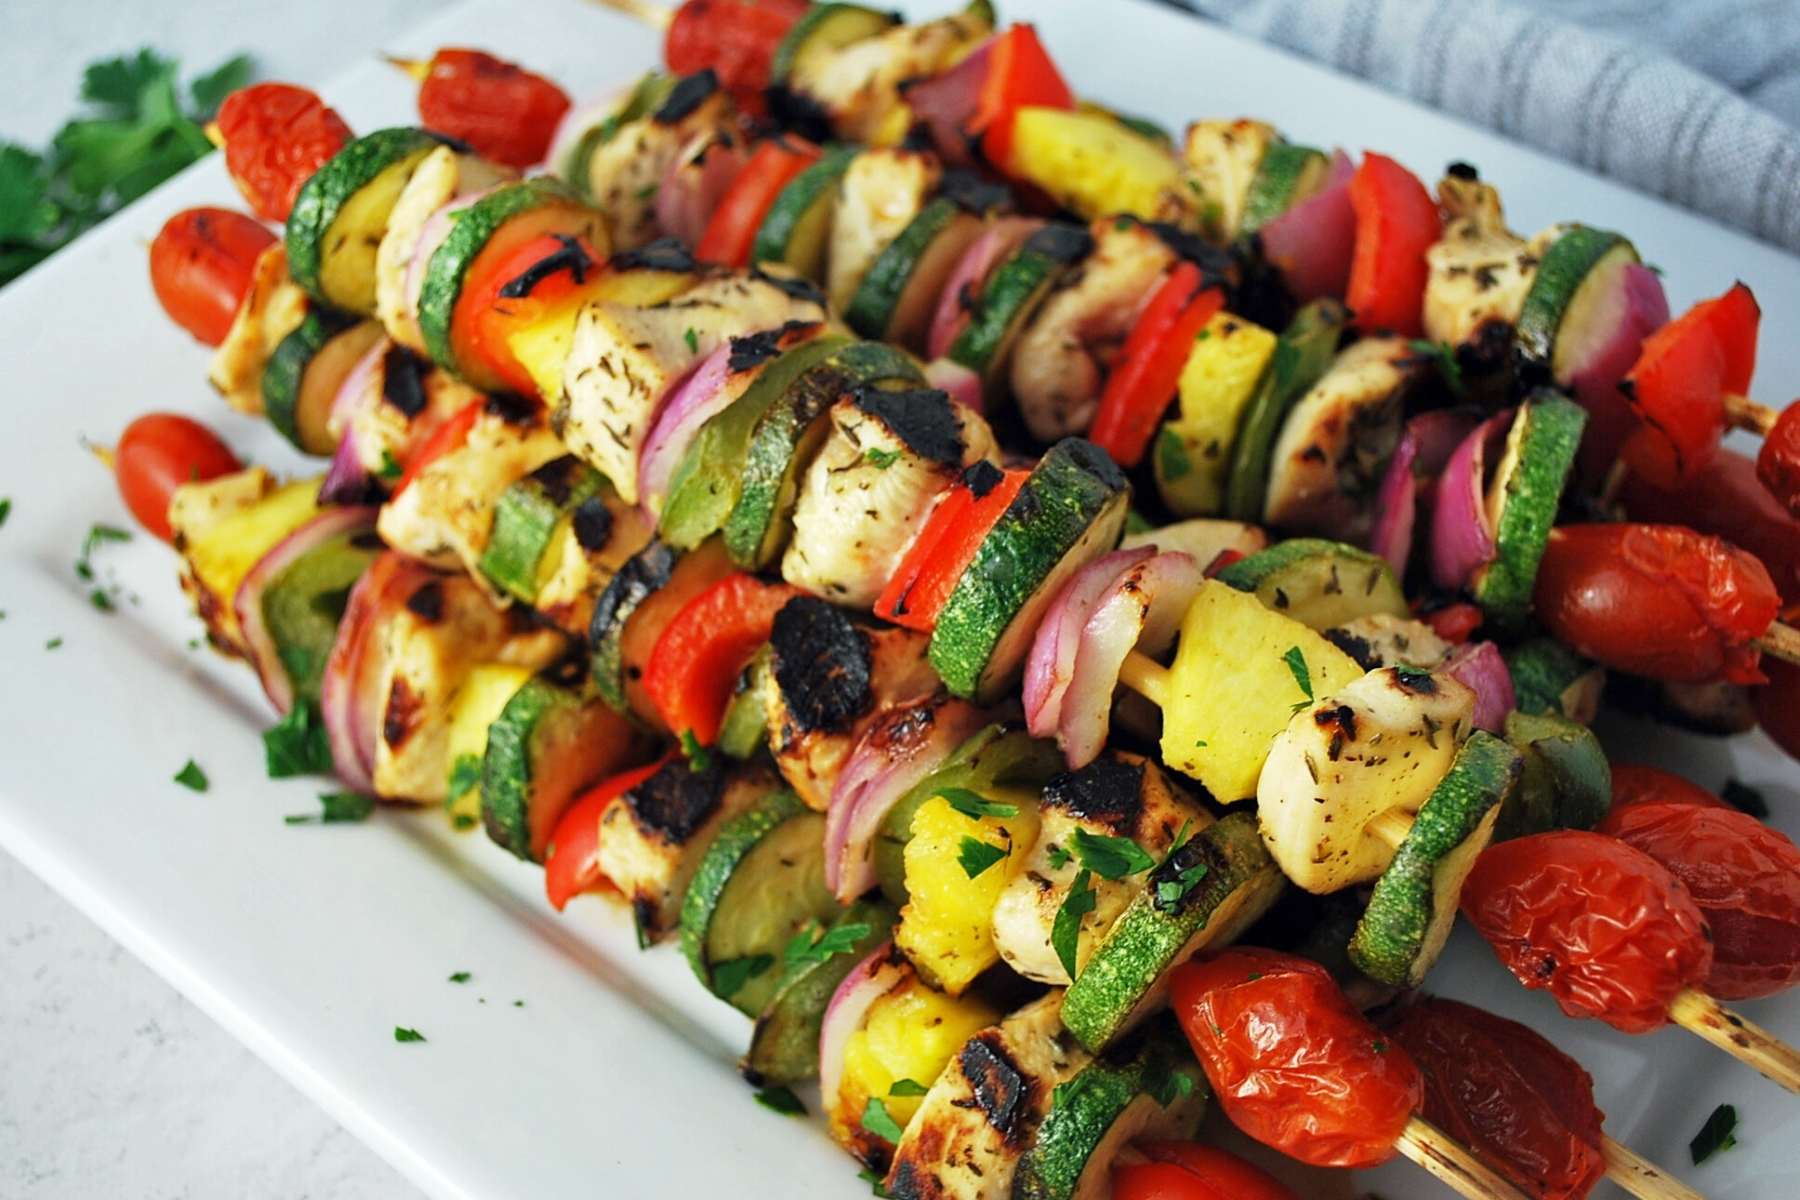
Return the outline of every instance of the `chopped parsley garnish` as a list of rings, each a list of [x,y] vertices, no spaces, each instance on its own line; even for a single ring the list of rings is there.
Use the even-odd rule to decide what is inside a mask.
[[[1283,659],[1305,699],[1292,706],[1292,711],[1297,713],[1310,705],[1315,699],[1308,666],[1298,645],[1289,648],[1283,655]]]
[[[1148,1064],[1144,1080],[1144,1088],[1164,1109],[1174,1102],[1192,1094],[1197,1083],[1192,1075],[1176,1068],[1168,1059],[1159,1056]]]
[[[1727,779],[1721,789],[1720,797],[1733,807],[1760,820],[1768,817],[1771,811],[1760,791],[1735,779]]]
[[[12,503],[11,499],[9,498],[0,498],[0,527],[3,527],[10,514]]]
[[[701,744],[691,729],[684,729],[680,736],[680,747],[691,769],[696,772],[703,772],[709,769],[713,763],[710,750]]]
[[[396,1026],[393,1033],[395,1043],[408,1043],[423,1042],[427,1040],[419,1031],[411,1028]]]
[[[1738,1119],[1735,1105],[1721,1104],[1715,1108],[1699,1131],[1688,1144],[1693,1165],[1699,1165],[1715,1155],[1738,1145],[1735,1135]]]
[[[94,551],[103,543],[129,541],[133,535],[127,530],[96,522],[90,529],[84,540],[74,568],[75,574],[85,582],[94,582],[96,575],[91,560]],[[88,594],[89,603],[98,611],[108,613],[116,611],[117,605],[115,599],[116,587],[94,587]]]
[[[965,836],[961,839],[958,855],[958,861],[968,878],[973,880],[1007,857],[1009,850],[970,836]]]
[[[319,794],[321,810],[316,814],[291,814],[284,817],[284,823],[290,825],[317,823],[351,823],[364,821],[374,810],[374,798],[354,792],[333,792]]]
[[[1060,845],[1053,843],[1048,846],[1046,855],[1052,868],[1059,869],[1071,862],[1073,856],[1064,848]]]
[[[853,952],[857,943],[871,932],[872,926],[864,922],[845,924],[821,932],[817,923],[813,922],[794,936],[785,947],[783,954],[784,961],[790,966],[806,963],[822,963],[836,956]]]
[[[1166,910],[1175,908],[1205,877],[1209,869],[1206,863],[1196,863],[1180,870],[1173,878],[1157,881],[1156,898],[1158,905]]]
[[[1075,828],[1071,840],[1074,852],[1085,868],[1105,879],[1116,880],[1152,869],[1157,863],[1143,848],[1130,838],[1118,836],[1092,834],[1081,828]]]
[[[448,786],[448,799],[453,802],[459,799],[480,784],[482,771],[482,760],[475,755],[466,754],[458,757],[453,764],[449,775]]]
[[[56,636],[49,639],[45,645],[45,649],[52,651],[60,648],[64,643],[62,636]]]
[[[452,973],[448,978],[449,982],[460,984],[468,982],[472,977],[471,972],[464,970]]]
[[[199,793],[207,792],[210,782],[204,772],[195,761],[190,758],[174,776],[173,781]]]
[[[525,1002],[521,999],[516,999],[512,1002],[512,1006],[516,1008],[525,1008]]]
[[[926,1095],[929,1089],[924,1085],[910,1078],[903,1078],[896,1081],[890,1088],[888,1094],[893,1097],[917,1097]]]
[[[713,991],[722,999],[728,999],[742,989],[751,978],[760,976],[770,969],[774,962],[773,956],[767,953],[723,961],[712,968]]]
[[[1415,338],[1408,343],[1408,348],[1415,354],[1432,363],[1454,395],[1462,396],[1464,390],[1461,369],[1454,348],[1448,343]]]
[[[691,354],[692,353],[697,353],[699,341],[697,332],[694,328],[690,327],[684,331],[684,340]]]
[[[478,823],[477,818],[467,813],[454,813],[452,817],[452,827],[458,831],[465,831],[475,827]]]
[[[971,789],[957,787],[945,787],[939,789],[936,794],[947,801],[954,810],[972,819],[980,819],[988,817],[1009,818],[1017,816],[1019,811],[1016,805],[990,801]]]
[[[262,733],[267,775],[272,778],[330,774],[333,766],[328,738],[317,704],[309,700],[296,703],[280,721]]]
[[[872,446],[866,453],[865,458],[878,469],[885,470],[900,458],[900,451]]]
[[[89,593],[89,600],[93,607],[100,611],[109,613],[116,610],[116,605],[109,593],[103,589],[95,588]]]
[[[903,1130],[888,1111],[883,1100],[877,1097],[870,1097],[861,1116],[861,1125],[867,1131],[892,1143],[898,1144],[903,1135]]]
[[[641,187],[636,193],[636,199],[640,201],[652,199],[657,193],[659,189],[657,184],[653,183]]]
[[[390,450],[384,447],[382,451],[381,463],[376,472],[379,477],[385,480],[392,481],[398,480],[404,473],[404,468],[393,456]]]
[[[858,1172],[858,1178],[871,1186],[872,1195],[881,1200],[888,1200],[889,1194],[885,1190],[883,1174],[872,1169],[866,1168]]]
[[[1084,866],[1076,875],[1068,895],[1054,918],[1051,941],[1058,958],[1072,981],[1076,975],[1076,963],[1080,929],[1083,919],[1096,908],[1097,896],[1091,885],[1090,870]]]
[[[795,1116],[805,1116],[808,1112],[800,1099],[787,1087],[777,1085],[758,1090],[754,1095],[756,1102],[768,1109],[784,1115]]]

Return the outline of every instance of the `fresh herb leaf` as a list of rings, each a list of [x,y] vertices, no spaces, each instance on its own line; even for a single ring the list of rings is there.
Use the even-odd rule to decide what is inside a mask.
[[[452,817],[452,828],[458,831],[465,831],[475,827],[478,823],[477,818],[467,813],[454,813]]]
[[[1206,863],[1196,863],[1180,870],[1173,878],[1158,880],[1156,894],[1157,906],[1171,912],[1207,875],[1209,869]]]
[[[1192,472],[1193,466],[1182,437],[1172,426],[1166,425],[1159,432],[1156,443],[1157,466],[1164,481],[1175,481],[1183,478]]]
[[[657,193],[660,187],[655,183],[651,183],[639,188],[636,194],[636,199],[640,201],[651,200]]]
[[[872,1169],[864,1169],[858,1173],[858,1178],[871,1186],[872,1195],[882,1200],[888,1200],[889,1194],[885,1189],[884,1183],[885,1175]]]
[[[1768,818],[1771,811],[1760,791],[1735,779],[1727,779],[1721,789],[1720,797],[1733,807],[1760,820]]]
[[[697,353],[699,344],[697,331],[694,328],[690,327],[684,331],[684,340],[691,354],[692,353]]]
[[[1714,1109],[1700,1130],[1689,1143],[1690,1156],[1694,1165],[1700,1165],[1715,1155],[1738,1145],[1735,1135],[1738,1119],[1735,1105],[1721,1104]]]
[[[423,1042],[427,1040],[419,1031],[411,1028],[396,1026],[393,1033],[395,1043],[408,1043]]]
[[[987,870],[1007,857],[1009,850],[970,836],[965,836],[961,839],[958,855],[958,862],[969,879],[977,878]]]
[[[204,772],[191,757],[174,776],[173,781],[199,793],[205,793],[209,787],[209,781]]]
[[[0,527],[3,527],[10,514],[12,506],[12,502],[10,498],[0,498]]]
[[[64,643],[62,636],[56,636],[49,639],[45,645],[45,649],[52,651],[60,648]]]
[[[319,794],[321,810],[318,814],[292,814],[284,817],[284,823],[290,825],[318,823],[352,823],[364,821],[374,810],[374,799],[368,796],[353,792],[335,792]]]
[[[512,1002],[512,1006],[516,1008],[525,1008],[525,1002],[521,999],[516,999]]]
[[[973,790],[959,787],[945,787],[939,789],[936,795],[946,800],[955,811],[972,819],[1017,817],[1019,811],[1017,805],[990,801]]]
[[[722,999],[728,999],[742,989],[750,979],[764,974],[774,963],[773,955],[760,954],[723,961],[712,968],[713,991]]]
[[[482,759],[472,754],[459,755],[453,764],[449,775],[447,803],[454,803],[480,784],[482,772]]]
[[[1296,644],[1283,653],[1283,659],[1305,699],[1292,706],[1292,711],[1296,713],[1309,706],[1314,701],[1314,694],[1310,676],[1310,672],[1302,651]]]
[[[1148,1063],[1144,1079],[1144,1088],[1164,1109],[1174,1102],[1192,1094],[1196,1085],[1195,1079],[1190,1073],[1177,1069],[1172,1061],[1166,1057],[1159,1055]]]
[[[1092,887],[1090,870],[1084,866],[1076,875],[1068,895],[1054,918],[1051,942],[1060,962],[1071,980],[1075,979],[1080,927],[1085,916],[1094,911],[1097,901],[1096,893]]]
[[[471,972],[465,970],[454,972],[448,977],[448,981],[453,983],[460,984],[468,982],[472,977]]]
[[[917,1097],[926,1095],[929,1089],[924,1085],[910,1078],[902,1078],[894,1083],[890,1088],[888,1094],[892,1097]]]
[[[896,462],[900,456],[900,451],[872,446],[866,453],[865,458],[878,469],[885,470]]]
[[[1113,880],[1150,870],[1156,866],[1155,860],[1132,839],[1120,836],[1092,834],[1078,827],[1074,831],[1071,839],[1074,852],[1080,859],[1084,867],[1103,878]]]
[[[804,1116],[808,1113],[801,1100],[787,1087],[778,1085],[763,1088],[754,1093],[754,1098],[759,1104],[780,1114],[792,1116]]]
[[[877,1097],[870,1097],[861,1116],[861,1125],[867,1131],[892,1143],[898,1144],[903,1135],[903,1129],[889,1113],[883,1100]]]
[[[1453,394],[1460,396],[1465,392],[1460,365],[1454,349],[1449,343],[1433,341],[1426,339],[1414,339],[1408,343],[1408,348],[1415,354],[1433,364]]]
[[[836,956],[853,952],[857,943],[871,932],[872,926],[863,922],[840,925],[820,933],[817,923],[813,922],[796,934],[785,947],[783,957],[789,967],[805,963],[822,963]]]
[[[99,611],[108,613],[116,611],[116,605],[110,594],[103,589],[97,588],[91,591],[89,595],[89,602]]]
[[[333,766],[328,736],[316,701],[298,701],[281,720],[262,734],[267,775],[272,779],[329,774]]]
[[[1072,861],[1072,855],[1059,844],[1051,843],[1048,848],[1046,856],[1053,869],[1060,869]]]
[[[691,729],[684,729],[680,735],[680,747],[691,769],[696,772],[706,772],[712,766],[712,758],[710,750],[701,744]]]
[[[404,473],[404,468],[394,457],[390,449],[383,447],[381,461],[376,473],[382,480],[395,481],[401,478]]]
[[[93,582],[95,575],[91,561],[93,553],[103,543],[129,541],[132,536],[129,531],[100,523],[94,523],[85,537],[74,566],[75,574],[84,581]],[[100,611],[112,611],[114,607],[111,594],[96,588],[90,595],[90,600]]]
[[[189,85],[189,93],[194,109],[203,114],[215,113],[226,97],[249,82],[252,68],[252,61],[248,55],[240,54],[226,61],[212,71],[195,78]]]

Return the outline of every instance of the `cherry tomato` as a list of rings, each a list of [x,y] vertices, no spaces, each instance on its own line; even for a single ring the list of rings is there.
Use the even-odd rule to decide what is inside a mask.
[[[1461,898],[1462,911],[1493,946],[1499,959],[1527,988],[1548,990],[1567,1015],[1595,1017],[1627,1033],[1642,1033],[1665,1025],[1669,1006],[1679,992],[1705,981],[1714,956],[1703,916],[1686,889],[1665,867],[1640,851],[1599,833],[1560,829],[1498,843],[1485,850],[1466,881]]]
[[[251,217],[232,210],[200,206],[177,213],[164,224],[151,246],[150,272],[153,289],[166,315],[204,344],[215,347],[224,341],[252,283],[258,258],[276,239],[274,234]]]
[[[801,593],[787,584],[767,584],[747,574],[735,572],[698,595],[677,613],[657,640],[645,672],[645,684],[661,718],[678,736],[689,732],[702,745],[710,745],[717,736],[736,678],[758,646],[768,641],[779,609]]]
[[[699,260],[737,268],[748,265],[757,230],[781,191],[793,178],[819,158],[819,150],[805,140],[776,137],[760,143],[732,183],[712,215],[694,253]]]
[[[1756,462],[1757,477],[1768,491],[1792,516],[1800,517],[1800,402],[1788,406],[1779,416],[1774,427],[1765,437]]]
[[[1534,587],[1536,612],[1550,634],[1607,667],[1670,682],[1761,682],[1753,639],[1765,633],[1778,614],[1779,598],[1767,571],[1755,557],[1720,540],[1679,526],[1618,523],[1564,526],[1552,531]]]
[[[1594,1103],[1592,1078],[1581,1066],[1532,1029],[1467,1004],[1425,996],[1387,1026],[1388,1031],[1413,1057],[1425,1074],[1425,1119],[1477,1153],[1528,1195],[1543,1200],[1583,1200],[1605,1174],[1603,1115]]]
[[[1724,394],[1747,392],[1753,372],[1760,311],[1750,290],[1740,282],[1722,296],[1701,302],[1645,339],[1637,362],[1622,384],[1634,413],[1643,424],[1626,442],[1621,454],[1631,469],[1663,487],[1673,487],[1703,467],[1717,451],[1726,425]]]
[[[1617,495],[1632,520],[1689,526],[1698,532],[1724,538],[1761,559],[1786,604],[1800,604],[1800,520],[1785,510],[1758,479],[1758,462],[1731,449],[1721,449],[1706,466],[1674,488],[1661,489],[1635,473],[1627,472]]]
[[[114,451],[114,471],[120,494],[139,524],[165,542],[173,538],[168,519],[169,502],[178,485],[207,481],[242,469],[239,460],[217,435],[198,421],[173,413],[148,413],[133,420],[124,430]]]
[[[1391,158],[1369,151],[1350,182],[1349,195],[1356,218],[1355,242],[1346,298],[1358,328],[1366,332],[1386,331],[1403,336],[1419,335],[1427,274],[1426,252],[1438,239],[1442,226],[1435,201],[1417,177]]]
[[[1686,804],[1710,807],[1730,807],[1709,791],[1676,774],[1647,766],[1615,763],[1611,765],[1612,797],[1611,809],[1598,828],[1603,832],[1612,832],[1606,827],[1622,809],[1638,804]]]
[[[479,50],[445,47],[434,54],[417,98],[421,119],[428,128],[464,141],[480,155],[517,169],[542,161],[557,127],[570,105],[570,98],[555,83],[522,67]]]
[[[1771,658],[1762,667],[1769,683],[1752,690],[1752,700],[1760,726],[1769,737],[1792,757],[1800,760],[1800,666]]]
[[[1747,813],[1721,804],[1700,805],[1677,802],[1636,804],[1609,812],[1597,831],[1613,836],[1657,860],[1685,885],[1712,932],[1713,962],[1704,990],[1721,999],[1750,999],[1771,995],[1800,981],[1800,847]]]
[[[1194,263],[1182,261],[1169,272],[1136,321],[1105,384],[1089,437],[1120,465],[1133,468],[1140,461],[1173,396],[1200,331],[1223,306],[1224,294],[1217,287],[1202,289],[1202,274]]]
[[[564,235],[546,234],[526,240],[491,262],[480,256],[469,270],[452,316],[451,340],[459,362],[476,370],[472,384],[536,395],[538,390],[535,380],[515,356],[508,342],[508,334],[535,321],[545,311],[579,290],[604,267],[593,247],[584,240]]]
[[[1320,1166],[1365,1167],[1387,1160],[1422,1098],[1423,1082],[1409,1055],[1377,1030],[1352,1006],[1324,968],[1308,960],[1263,949],[1233,948],[1213,957],[1187,963],[1174,972],[1172,1005],[1226,1115],[1245,1133],[1301,1161]]]
[[[215,122],[224,140],[225,163],[234,182],[259,217],[276,222],[286,221],[302,184],[353,137],[349,126],[312,91],[288,83],[259,83],[234,91],[222,104]]]
[[[558,821],[546,851],[545,868],[545,885],[548,902],[560,913],[576,894],[617,889],[602,873],[598,861],[601,815],[613,799],[625,793],[658,771],[667,762],[666,758],[620,774],[598,784],[576,799]]]
[[[1136,1142],[1132,1147],[1148,1158],[1149,1162],[1115,1165],[1112,1174],[1112,1200],[1299,1200],[1295,1193],[1261,1169],[1223,1150],[1193,1142],[1157,1141]]]
[[[664,58],[671,72],[683,76],[711,68],[741,109],[757,116],[765,110],[764,89],[770,84],[771,63],[776,49],[794,23],[811,6],[802,0],[687,0],[677,11],[665,35]]]

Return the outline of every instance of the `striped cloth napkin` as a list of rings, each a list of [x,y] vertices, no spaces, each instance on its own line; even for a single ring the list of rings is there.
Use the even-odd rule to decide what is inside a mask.
[[[1800,1],[1781,0],[1170,0],[1209,18],[1371,81],[1727,223],[1786,249],[1800,252]]]

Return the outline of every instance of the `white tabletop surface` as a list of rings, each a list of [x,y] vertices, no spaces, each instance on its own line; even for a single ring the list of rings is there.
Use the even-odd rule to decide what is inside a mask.
[[[21,865],[0,851],[0,1196],[20,1200],[132,1197],[148,1200],[219,1197],[354,1200],[418,1196],[412,1185]],[[190,71],[205,70],[240,50],[255,54],[260,77],[322,81],[441,6],[421,0],[6,0],[0,78],[8,81],[0,116],[0,138],[39,146],[73,113],[83,64],[147,44],[177,56]]]

